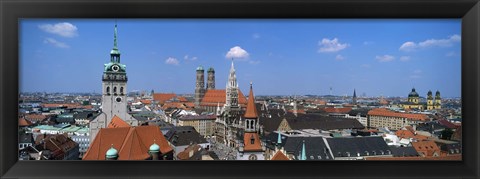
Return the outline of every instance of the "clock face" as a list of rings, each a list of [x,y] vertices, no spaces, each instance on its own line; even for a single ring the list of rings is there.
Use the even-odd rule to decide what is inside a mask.
[[[115,100],[117,101],[115,102],[121,102],[122,100],[122,98],[121,97],[117,97]]]
[[[257,156],[255,154],[251,154],[249,157],[249,160],[257,160]]]
[[[119,66],[117,65],[113,65],[112,68],[113,71],[117,72],[119,70]]]

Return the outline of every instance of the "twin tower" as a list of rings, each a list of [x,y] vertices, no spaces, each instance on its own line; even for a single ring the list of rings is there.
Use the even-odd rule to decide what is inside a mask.
[[[199,107],[200,105],[201,99],[204,97],[206,90],[211,90],[215,89],[215,70],[211,67],[208,69],[207,74],[208,76],[206,88],[205,87],[204,70],[202,66],[199,66],[196,71],[196,78],[195,97],[195,107]]]

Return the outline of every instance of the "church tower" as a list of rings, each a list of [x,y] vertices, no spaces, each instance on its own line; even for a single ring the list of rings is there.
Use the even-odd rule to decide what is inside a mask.
[[[126,65],[120,63],[120,52],[117,46],[117,26],[115,23],[114,36],[114,44],[113,48],[110,53],[110,62],[104,65],[104,69],[102,77],[102,112],[93,120],[89,123],[90,135],[90,141],[93,141],[101,128],[106,128],[111,121],[114,116],[116,116],[120,118],[130,125],[133,126],[138,126],[138,120],[134,119],[128,112],[127,107],[127,84]]]
[[[357,98],[355,89],[354,89],[352,101],[352,104],[355,105],[357,104]]]
[[[427,94],[427,110],[431,110],[434,109],[434,104],[433,99],[432,92],[430,89]]]
[[[110,62],[104,65],[104,70],[102,78],[102,112],[106,114],[107,124],[109,124],[111,119],[116,115],[117,116],[124,120],[127,120],[127,94],[126,96],[127,88],[127,82],[126,65],[120,63],[120,52],[117,46],[117,25],[115,25],[114,34],[114,44],[113,48],[110,53]]]
[[[211,67],[210,67],[207,72],[207,90],[214,89],[215,89],[215,70]]]
[[[195,96],[195,107],[198,108],[200,107],[200,103],[205,93],[204,70],[202,66],[199,66],[196,71],[196,79]]]
[[[437,89],[435,97],[435,101],[434,106],[435,104],[435,109],[441,109],[441,98],[440,93]]]
[[[234,66],[233,59],[232,60],[231,67],[228,80],[226,87],[226,100],[225,107],[229,109],[237,109],[239,108],[238,99],[238,85],[237,83],[235,70]]]
[[[419,102],[419,95],[415,90],[415,88],[412,88],[412,91],[409,93],[408,98],[408,102],[415,104],[418,104]]]

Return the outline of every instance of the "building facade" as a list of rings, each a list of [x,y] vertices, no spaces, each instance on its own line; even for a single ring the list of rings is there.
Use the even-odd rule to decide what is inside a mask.
[[[368,114],[368,119],[369,127],[384,128],[386,127],[392,130],[399,130],[404,127],[406,126],[419,124],[420,123],[429,121],[429,119],[427,115],[423,114],[419,114],[403,113],[391,111],[383,108],[377,108],[379,109],[374,109],[369,111]]]

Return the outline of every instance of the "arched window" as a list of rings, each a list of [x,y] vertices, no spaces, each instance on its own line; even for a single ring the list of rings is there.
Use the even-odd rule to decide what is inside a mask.
[[[106,89],[106,93],[109,94],[110,92],[110,87],[107,87]]]
[[[118,92],[117,91],[117,87],[114,87],[113,90],[114,93]]]
[[[125,88],[121,87],[120,88],[120,92],[123,96],[123,89]]]

